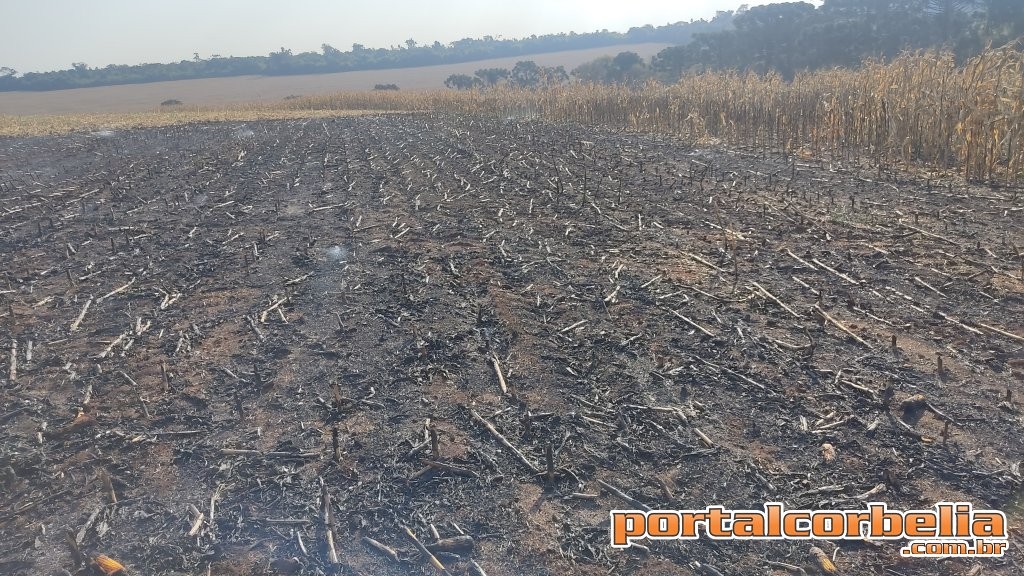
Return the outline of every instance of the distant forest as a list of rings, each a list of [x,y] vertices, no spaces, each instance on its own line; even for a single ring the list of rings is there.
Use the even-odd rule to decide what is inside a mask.
[[[1002,45],[1024,36],[1024,0],[825,0],[820,7],[804,2],[777,3],[719,13],[712,19],[632,28],[625,32],[560,33],[519,39],[469,38],[445,44],[420,45],[410,38],[404,46],[372,49],[356,43],[346,52],[324,43],[320,52],[294,53],[285,47],[266,56],[194,58],[171,64],[114,65],[95,69],[80,61],[67,70],[20,75],[12,68],[0,67],[0,91],[45,90],[241,75],[290,75],[398,68],[470,62],[487,59],[648,42],[674,44],[647,62],[627,53],[594,61],[572,71],[572,77],[589,82],[637,82],[655,78],[669,83],[688,73],[732,69],[765,73],[774,71],[789,79],[798,71],[857,65],[868,58],[889,59],[904,51],[937,48],[948,49],[961,59],[977,54],[988,45]],[[465,88],[496,85],[496,81],[459,75],[448,79],[450,87]],[[560,72],[553,76],[564,82],[570,76]]]
[[[1024,0],[825,0],[819,8],[805,2],[778,3],[738,10],[734,15],[731,29],[697,34],[687,43],[664,50],[653,59],[652,67],[664,79],[678,79],[682,73],[727,69],[750,70],[760,73],[777,72],[788,79],[801,70],[856,66],[869,58],[890,59],[907,50],[938,49],[949,50],[960,60],[976,55],[988,45],[1000,46],[1024,37]]]
[[[0,68],[0,91],[25,90],[34,91],[244,75],[292,75],[387,69],[461,63],[488,59],[603,47],[631,43],[652,43],[685,44],[696,34],[725,29],[731,25],[732,12],[720,12],[718,16],[710,21],[681,22],[657,27],[650,25],[632,28],[624,33],[604,31],[579,34],[573,32],[529,37],[520,39],[498,39],[488,36],[478,39],[467,38],[446,44],[437,43],[420,45],[410,38],[403,46],[373,49],[356,43],[347,52],[323,43],[321,51],[296,53],[284,47],[265,56],[201,58],[198,53],[190,60],[167,64],[111,65],[101,68],[90,68],[85,62],[74,63],[70,69],[48,72],[19,74],[11,68]]]

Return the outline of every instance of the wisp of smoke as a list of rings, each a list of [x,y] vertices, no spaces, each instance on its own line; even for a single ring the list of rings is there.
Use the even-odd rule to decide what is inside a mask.
[[[327,251],[327,256],[330,261],[336,263],[340,263],[344,262],[348,258],[348,254],[347,250],[337,245],[335,245],[330,247]]]

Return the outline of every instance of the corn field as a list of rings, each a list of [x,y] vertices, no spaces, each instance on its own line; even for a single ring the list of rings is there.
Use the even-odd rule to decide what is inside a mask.
[[[224,107],[178,107],[146,113],[55,116],[0,116],[0,134],[18,136],[88,129],[158,126],[207,121],[242,121],[383,111],[428,111],[505,118],[530,118],[676,136],[693,141],[716,141],[760,151],[820,157],[846,163],[868,160],[875,166],[889,168],[918,165],[941,170],[955,170],[969,180],[1008,183],[1024,182],[1024,42],[988,51],[960,65],[951,54],[939,52],[908,53],[890,62],[869,61],[857,69],[839,69],[801,73],[790,82],[776,75],[730,72],[709,72],[687,76],[671,86],[653,82],[640,87],[574,84],[538,89],[495,88],[486,90],[384,91],[344,92],[273,102],[238,103]]]
[[[1020,182],[1024,177],[1024,52],[1010,48],[987,51],[959,66],[950,53],[908,53],[890,62],[868,62],[858,69],[841,69],[803,73],[789,83],[780,77],[731,72],[713,72],[687,76],[673,86],[651,83],[638,89],[619,86],[573,85],[534,90],[504,88],[462,92],[445,91],[404,93],[344,93],[298,99],[284,106],[314,110],[334,109],[427,110],[509,117],[532,117],[635,131],[669,134],[696,140],[709,138],[766,151],[816,155],[843,161],[867,158],[879,166],[918,163],[941,169],[955,168],[969,180]]]

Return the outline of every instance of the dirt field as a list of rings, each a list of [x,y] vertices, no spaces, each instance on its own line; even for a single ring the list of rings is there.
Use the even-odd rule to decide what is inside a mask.
[[[843,574],[940,575],[1021,573],[1021,368],[1024,363],[1024,281],[1020,278],[1024,195],[1018,190],[967,187],[957,182],[716,149],[698,149],[662,139],[509,120],[501,122],[407,115],[188,126],[0,141],[0,525],[0,574],[80,574],[75,555],[110,554],[135,574],[437,574],[405,531],[407,527],[451,574],[525,575],[684,574],[787,574],[784,563],[814,573],[809,543],[647,542],[648,552],[610,549],[607,513],[614,508],[758,508],[768,500],[794,508],[856,508],[876,499],[905,510],[961,499],[1007,511],[1013,530],[1007,557],[985,561],[899,559],[899,542],[818,542]]]
[[[532,60],[543,66],[563,66],[569,71],[581,64],[606,55],[614,55],[623,51],[635,51],[646,59],[665,48],[667,44],[645,43],[504,58],[449,65],[312,75],[280,76],[246,76],[178,81],[41,92],[0,92],[0,114],[15,115],[46,114],[70,114],[108,112],[135,112],[152,110],[165,100],[176,99],[188,105],[218,105],[243,102],[280,100],[288,96],[299,95],[308,96],[330,92],[371,90],[376,84],[394,83],[406,90],[444,88],[444,80],[452,74],[471,74],[480,68],[503,67],[510,69],[520,60]]]

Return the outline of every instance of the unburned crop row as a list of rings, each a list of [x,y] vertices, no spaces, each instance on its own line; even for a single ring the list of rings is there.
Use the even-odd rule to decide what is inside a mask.
[[[514,117],[525,116],[637,131],[671,134],[690,139],[715,139],[768,151],[809,154],[847,162],[867,157],[881,168],[920,162],[941,169],[955,168],[969,179],[1018,182],[1024,177],[1024,147],[1020,144],[1024,123],[1024,54],[1016,49],[989,50],[959,66],[949,53],[921,53],[904,55],[889,63],[869,62],[859,68],[802,73],[790,82],[778,76],[733,72],[712,72],[690,75],[671,86],[652,83],[639,88],[575,84],[538,90],[510,89],[394,93],[343,93],[292,100],[282,106],[312,110],[335,109],[428,110]]]

